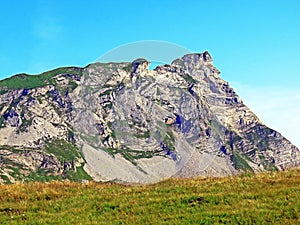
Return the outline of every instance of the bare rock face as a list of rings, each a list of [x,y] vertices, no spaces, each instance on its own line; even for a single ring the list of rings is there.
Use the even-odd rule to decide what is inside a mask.
[[[2,164],[6,165],[2,158],[8,159],[6,154],[9,148],[18,149],[13,151],[14,156],[19,155],[18,165],[23,165],[22,179],[26,179],[26,169],[32,171],[50,171],[53,176],[61,177],[68,171],[76,172],[78,167],[82,167],[96,181],[113,181],[125,183],[152,183],[171,177],[227,176],[246,170],[256,172],[268,170],[282,170],[300,165],[300,151],[279,133],[267,127],[252,113],[226,81],[221,79],[219,70],[213,66],[213,59],[208,52],[196,54],[189,54],[175,60],[169,65],[159,66],[153,70],[148,70],[149,62],[144,59],[138,59],[131,63],[93,63],[84,68],[62,68],[36,76],[16,76],[0,82],[0,139]],[[2,181],[9,180],[13,182],[21,179],[13,175],[12,170],[2,170]],[[37,84],[25,88],[23,84],[13,85],[22,78],[29,81],[33,79]],[[27,158],[31,155],[35,155],[33,161]]]

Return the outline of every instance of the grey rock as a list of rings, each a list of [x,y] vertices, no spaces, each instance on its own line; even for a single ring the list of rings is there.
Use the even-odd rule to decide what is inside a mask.
[[[114,181],[126,183],[152,183],[171,177],[226,176],[248,170],[256,172],[271,170],[283,170],[300,165],[300,151],[279,133],[265,126],[243,102],[227,82],[220,78],[220,71],[214,67],[212,56],[207,52],[202,53],[189,54],[175,60],[169,65],[159,66],[153,70],[148,70],[149,62],[144,59],[138,59],[130,63],[93,63],[84,68],[72,68],[66,73],[58,73],[52,77],[53,82],[35,88],[18,90],[8,89],[0,96],[1,114],[4,126],[0,129],[0,146],[8,145],[20,148],[24,146],[43,149],[47,141],[65,140],[81,150],[85,169],[96,181]],[[29,163],[45,170],[54,166],[62,171],[68,169],[76,170],[76,163],[69,161],[61,164],[49,158],[41,165]],[[19,101],[14,100],[20,96]]]

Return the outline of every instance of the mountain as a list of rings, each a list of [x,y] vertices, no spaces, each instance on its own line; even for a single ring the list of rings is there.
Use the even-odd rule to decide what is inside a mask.
[[[264,125],[259,119],[243,102],[227,82],[219,77],[220,72],[213,65],[212,56],[207,52],[196,54],[189,54],[175,60],[169,65],[158,66],[153,70],[148,70],[149,62],[144,59],[138,59],[132,62],[116,63],[93,63],[83,68],[73,67],[60,68],[38,75],[19,74],[0,82],[0,183],[21,181],[63,179],[80,181],[92,179],[99,181],[112,181],[124,183],[153,183],[169,177],[226,176],[245,171],[285,170],[286,168],[300,166],[300,151],[278,132]]]

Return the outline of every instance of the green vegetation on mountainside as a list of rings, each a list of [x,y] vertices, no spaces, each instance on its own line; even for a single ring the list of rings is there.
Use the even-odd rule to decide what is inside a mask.
[[[46,72],[42,73],[38,75],[18,74],[0,81],[0,90],[7,89],[21,89],[26,88],[28,89],[40,87],[51,84],[55,84],[55,82],[52,78],[57,75],[60,74],[68,74],[66,73],[82,75],[82,71],[80,69],[73,67],[63,67],[61,68],[56,69]]]
[[[83,165],[75,165],[76,160],[82,158],[81,153],[79,148],[72,144],[66,141],[62,140],[48,140],[44,148],[42,149],[24,148],[17,148],[9,146],[0,146],[0,150],[4,151],[4,155],[0,153],[0,167],[5,168],[5,172],[0,173],[0,177],[4,183],[9,184],[11,183],[9,177],[13,179],[18,182],[28,182],[33,181],[48,182],[58,180],[60,181],[65,180],[80,182],[87,180],[91,180],[91,178],[84,170]],[[17,152],[20,156],[28,154],[31,151],[36,151],[40,153],[40,157],[42,157],[42,152],[55,155],[58,160],[60,164],[61,168],[63,168],[66,162],[70,168],[66,169],[60,174],[56,174],[52,169],[44,168],[33,169],[25,163],[14,158],[10,159],[6,156]],[[10,151],[12,153],[5,153],[6,150]],[[47,163],[47,160],[44,159],[44,162]]]

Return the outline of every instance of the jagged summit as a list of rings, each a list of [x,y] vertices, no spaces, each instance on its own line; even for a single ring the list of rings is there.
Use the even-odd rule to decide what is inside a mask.
[[[226,176],[246,170],[257,172],[268,170],[283,170],[290,167],[299,166],[300,158],[300,151],[278,132],[265,126],[242,101],[228,83],[220,78],[218,69],[214,67],[212,56],[207,52],[184,55],[182,58],[176,59],[169,65],[158,66],[153,70],[148,70],[149,62],[144,58],[125,63],[94,63],[83,68],[69,67],[56,69],[36,76],[16,76],[0,81],[0,182],[13,182],[44,178],[78,180],[93,178],[99,181],[112,181],[128,183],[153,183],[169,177]]]
[[[183,63],[187,65],[201,65],[203,64],[208,65],[212,65],[213,61],[212,57],[211,56],[208,51],[203,52],[205,53],[195,53],[187,54],[180,58],[176,59],[169,65],[167,64],[159,66],[157,67],[162,67],[166,66],[167,67],[174,66],[178,66],[183,65]],[[139,66],[144,65],[140,68],[144,69],[148,69],[148,67],[150,64],[150,62],[146,59],[142,58],[138,58],[132,62],[133,72],[134,72]]]
[[[212,63],[213,61],[213,60],[211,56],[208,51],[203,52],[205,53],[197,53],[187,54],[182,57],[183,60],[188,63],[192,63],[191,62],[195,64],[198,63],[204,62],[208,63]]]

